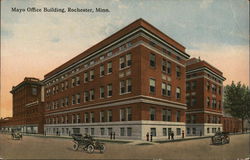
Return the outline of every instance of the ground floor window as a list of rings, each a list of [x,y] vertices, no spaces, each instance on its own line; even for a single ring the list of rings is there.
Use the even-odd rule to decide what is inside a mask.
[[[163,128],[163,136],[167,136],[167,129],[165,128]]]
[[[120,136],[125,136],[125,128],[120,128]]]
[[[132,136],[132,128],[127,128],[127,136]]]
[[[220,131],[220,128],[218,128],[218,131]]]
[[[112,128],[108,128],[108,135],[111,135],[112,133]]]
[[[181,128],[178,128],[176,129],[177,135],[181,135]]]
[[[190,128],[187,128],[187,134],[190,134]]]
[[[64,134],[64,128],[62,128],[62,134]]]
[[[88,134],[89,132],[88,128],[85,128],[85,134]]]
[[[151,128],[151,134],[152,136],[156,136],[156,128]]]
[[[195,135],[196,133],[196,128],[192,128],[192,134]]]
[[[212,128],[212,133],[215,133],[216,132],[216,128]]]
[[[68,135],[69,131],[69,130],[70,129],[66,128],[66,132]]]
[[[105,135],[105,128],[101,128],[101,135]]]
[[[73,134],[79,134],[80,132],[80,128],[73,128]]]
[[[96,134],[94,132],[94,128],[91,128],[91,135],[92,135]]]

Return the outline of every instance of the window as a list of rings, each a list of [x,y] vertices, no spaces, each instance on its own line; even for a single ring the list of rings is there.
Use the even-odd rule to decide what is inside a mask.
[[[69,100],[68,99],[70,98],[66,97],[65,100],[65,104],[67,107],[69,103],[68,102]]]
[[[167,121],[171,121],[172,117],[172,113],[171,110],[167,110]]]
[[[155,113],[155,109],[154,108],[150,108],[150,120],[155,120],[155,115],[156,117]]]
[[[76,94],[76,103],[79,104],[80,102],[80,94],[78,94],[80,93]]]
[[[89,122],[88,113],[89,112],[85,112],[84,115],[84,122],[87,123]]]
[[[196,81],[192,81],[194,82],[191,82],[191,86],[192,90],[195,90],[196,88]]]
[[[167,136],[167,128],[163,128],[163,136]]]
[[[76,104],[75,95],[73,95],[72,98],[72,105]]]
[[[68,87],[68,81],[65,81],[65,89],[69,88]]]
[[[195,135],[196,133],[196,128],[192,128],[192,134]]]
[[[190,82],[186,82],[186,90],[189,91],[190,89]]]
[[[132,90],[132,88],[131,79],[127,79],[126,82],[127,91],[129,94]]]
[[[191,100],[191,105],[193,108],[196,104],[196,100],[197,102],[196,97],[193,97]]]
[[[151,134],[152,136],[156,136],[156,128],[150,128]]]
[[[120,94],[124,94],[126,92],[125,81],[123,80],[124,81],[120,81]]]
[[[99,56],[101,57],[98,59],[102,60],[106,57],[102,56]]]
[[[85,134],[88,134],[89,132],[88,128],[85,128]]]
[[[179,112],[178,110],[176,113],[176,122],[180,122],[181,114],[180,110]]]
[[[125,67],[125,57],[120,57],[120,69],[126,68]]]
[[[171,96],[171,85],[168,84],[167,87],[167,96]]]
[[[181,90],[178,86],[176,89],[176,98],[179,99],[181,98]]]
[[[101,111],[100,114],[100,120],[101,122],[105,122],[104,111]]]
[[[105,128],[101,128],[101,135],[105,135]]]
[[[107,112],[108,122],[112,122],[112,110],[108,110]]]
[[[94,80],[94,70],[91,70],[90,73],[90,81]]]
[[[166,83],[162,83],[162,95],[165,96],[166,96],[167,92],[166,94]]]
[[[176,77],[181,77],[181,70],[180,66],[176,66]]]
[[[100,77],[104,76],[105,75],[104,66],[105,65],[100,65]]]
[[[125,136],[125,128],[120,128],[120,136]]]
[[[75,78],[72,78],[71,81],[71,87],[77,86],[76,85],[76,83]]]
[[[167,121],[167,111],[168,110],[164,109],[162,111],[162,119],[163,121]]]
[[[128,115],[127,120],[130,121],[132,120],[132,113],[131,108],[127,108],[127,117]]]
[[[77,86],[80,85],[80,77],[78,75],[76,78],[76,84]]]
[[[165,59],[163,59],[162,62],[162,71],[165,72],[166,72],[167,69],[166,68],[167,63]]]
[[[93,124],[95,121],[94,112],[91,112],[90,115],[90,119]]]
[[[155,80],[153,79],[151,79],[149,80],[150,84],[150,93],[155,93]]]
[[[95,132],[94,128],[91,128],[91,135],[95,135]]]
[[[210,88],[210,84],[211,83],[207,82],[207,89],[209,92]]]
[[[76,115],[77,119],[76,117],[77,121],[76,119],[77,123],[80,123],[80,115],[78,114]]]
[[[190,134],[190,128],[187,128],[187,134]]]
[[[208,127],[207,129],[207,133],[210,133],[210,129]]]
[[[170,74],[171,74],[171,63],[169,62],[167,62],[167,73]]]
[[[150,54],[150,65],[151,67],[155,67],[156,66],[156,62],[155,55],[154,54]]]
[[[127,128],[127,136],[132,136],[132,128]]]
[[[112,84],[108,84],[107,89],[108,94],[107,92],[109,98],[110,97],[112,96]]]
[[[88,73],[86,71],[84,74],[84,81],[85,83],[88,82]]]
[[[132,62],[131,58],[131,54],[127,54],[126,57],[126,62],[127,66],[131,66]]]
[[[91,89],[90,92],[90,100],[94,100],[94,89]]]
[[[112,72],[112,62],[108,62],[107,66],[107,70],[108,74],[111,74]]]
[[[112,52],[111,52],[107,53],[108,58],[110,56],[112,56]]]
[[[105,97],[104,89],[103,85],[101,88],[100,86],[100,97],[101,99]]]
[[[126,112],[125,108],[121,109],[120,110],[120,121],[126,121]]]
[[[210,99],[211,98],[207,97],[207,107],[210,107]]]
[[[84,100],[85,102],[89,101],[89,93],[90,92],[86,91],[84,93]]]
[[[177,135],[181,135],[181,128],[176,128],[176,133]]]
[[[32,95],[37,95],[37,88],[33,87],[32,90]]]
[[[111,135],[112,133],[112,128],[108,128],[108,135]]]
[[[75,116],[75,115],[70,116],[72,117],[72,123],[76,123]]]
[[[191,123],[195,123],[196,121],[196,115],[191,115]]]

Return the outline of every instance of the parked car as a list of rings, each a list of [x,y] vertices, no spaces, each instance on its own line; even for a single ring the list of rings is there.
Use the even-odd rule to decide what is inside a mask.
[[[212,138],[211,136],[212,144],[226,144],[230,142],[230,140],[229,133],[227,132],[216,132],[214,136]]]
[[[18,140],[22,139],[22,133],[17,131],[13,131],[11,134],[12,139],[14,140]]]
[[[102,143],[96,140],[91,136],[87,135],[83,136],[80,134],[72,134],[73,142],[74,142],[73,146],[73,150],[75,150],[75,151],[79,149],[81,149],[88,152],[89,153],[93,153],[95,149],[96,150],[99,150],[102,154],[105,150],[105,146],[104,143]]]

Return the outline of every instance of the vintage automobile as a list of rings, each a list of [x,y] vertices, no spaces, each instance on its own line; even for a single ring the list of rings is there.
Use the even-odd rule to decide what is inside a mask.
[[[216,132],[214,136],[211,137],[212,143],[213,144],[226,144],[230,142],[230,140],[229,133],[227,132]]]
[[[21,132],[17,132],[17,130],[15,133],[15,131],[11,133],[11,136],[13,140],[18,140],[22,139],[22,133]]]
[[[98,141],[93,139],[93,137],[88,135],[83,136],[80,134],[74,134],[70,135],[72,136],[74,144],[73,145],[73,150],[75,150],[75,151],[79,149],[81,149],[88,152],[89,153],[93,153],[95,149],[96,150],[99,150],[102,154],[105,150],[105,147],[103,143],[101,143]]]

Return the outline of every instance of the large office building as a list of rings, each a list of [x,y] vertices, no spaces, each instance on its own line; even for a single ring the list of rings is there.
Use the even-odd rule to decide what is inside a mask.
[[[217,131],[222,131],[222,115],[223,117],[222,109],[223,87],[223,81],[226,79],[223,77],[223,73],[216,68],[205,61],[195,58],[193,58],[187,61],[186,70],[186,100],[188,109],[186,113],[186,121],[187,123],[186,134],[191,136],[198,135],[213,135]]]
[[[186,70],[185,65],[189,56],[185,51],[185,47],[169,37],[147,22],[143,19],[139,19],[110,36],[52,71],[45,75],[44,79],[45,91],[45,128],[46,134],[53,134],[68,135],[74,133],[90,134],[99,137],[109,137],[111,133],[115,134],[117,138],[130,139],[146,139],[147,132],[158,138],[166,138],[169,133],[173,131],[176,137],[181,137],[181,133],[185,131],[186,91],[185,83],[186,81]]]
[[[26,77],[21,83],[16,86],[13,86],[11,92],[13,96],[13,105],[12,103],[13,109],[13,117],[4,119],[1,120],[1,130],[4,131],[18,130],[22,132],[31,133],[43,133],[44,131],[44,99],[43,86],[42,82],[38,79],[36,78]]]

